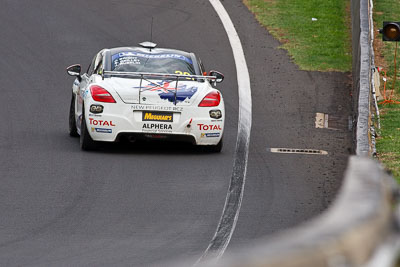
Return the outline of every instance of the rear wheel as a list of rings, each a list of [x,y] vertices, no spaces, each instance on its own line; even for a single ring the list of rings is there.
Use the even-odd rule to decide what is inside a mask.
[[[69,135],[73,137],[75,137],[79,136],[77,132],[76,122],[75,115],[75,99],[74,95],[72,95],[70,107],[69,114]]]
[[[89,134],[88,130],[87,129],[86,121],[84,112],[83,111],[82,118],[81,127],[80,142],[80,146],[82,150],[90,151],[91,150],[95,150],[97,147],[96,141],[93,140]]]

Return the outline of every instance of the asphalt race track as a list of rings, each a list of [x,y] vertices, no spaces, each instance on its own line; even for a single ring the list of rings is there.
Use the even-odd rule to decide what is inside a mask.
[[[219,18],[207,0],[133,0],[129,1],[57,0],[2,0],[0,11],[0,79],[1,83],[0,130],[0,266],[140,266],[159,265],[177,258],[199,258],[206,249],[216,230],[224,204],[232,172],[238,125],[238,92],[235,66],[229,41]],[[252,128],[247,175],[242,207],[236,229],[227,250],[239,248],[259,238],[303,222],[324,210],[333,199],[339,187],[351,146],[351,133],[348,129],[347,119],[350,114],[350,92],[346,74],[303,72],[291,63],[285,51],[278,49],[279,43],[270,37],[239,0],[227,0],[223,3],[235,25],[241,39],[250,73],[253,105],[252,114]],[[150,22],[154,17],[153,41],[161,46],[191,51],[199,55],[207,69],[216,69],[225,74],[225,80],[219,87],[223,93],[227,111],[223,151],[219,154],[203,154],[184,144],[157,144],[105,145],[97,152],[80,151],[78,139],[68,136],[68,113],[73,79],[66,74],[65,67],[78,62],[86,68],[94,54],[104,47],[135,45],[150,38]],[[271,153],[270,148],[324,149],[329,155],[314,155]],[[315,129],[315,116],[317,112],[332,114],[334,129]]]

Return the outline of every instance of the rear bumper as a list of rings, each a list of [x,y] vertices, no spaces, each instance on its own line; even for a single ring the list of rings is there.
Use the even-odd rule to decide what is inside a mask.
[[[194,145],[196,144],[196,141],[194,137],[190,135],[168,134],[163,134],[141,133],[132,133],[129,132],[125,133],[119,133],[116,138],[116,141],[127,141],[132,142],[146,140],[156,140],[174,142],[179,142],[190,143]]]
[[[222,137],[224,128],[224,104],[222,100],[218,107],[165,106],[147,105],[142,105],[115,103],[101,103],[104,107],[104,112],[100,114],[94,114],[90,113],[89,108],[91,103],[85,106],[86,122],[90,136],[96,141],[114,142],[123,139],[127,139],[131,141],[145,139],[149,140],[153,139],[186,142],[198,145],[214,145],[218,144]],[[210,116],[210,110],[217,110],[221,110],[223,116],[219,119],[212,119]],[[145,114],[149,112],[153,114],[160,114],[165,116],[152,117],[152,116],[145,118]],[[99,104],[97,101],[92,104]]]

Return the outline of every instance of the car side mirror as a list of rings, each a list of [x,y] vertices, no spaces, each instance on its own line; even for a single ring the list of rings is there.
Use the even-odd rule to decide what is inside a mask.
[[[224,75],[221,73],[217,71],[213,70],[209,72],[209,76],[214,76],[216,77],[215,82],[216,83],[221,83],[224,79]]]
[[[72,65],[66,68],[67,72],[70,76],[76,76],[80,82],[81,78],[81,65],[79,64],[74,64],[76,65]]]

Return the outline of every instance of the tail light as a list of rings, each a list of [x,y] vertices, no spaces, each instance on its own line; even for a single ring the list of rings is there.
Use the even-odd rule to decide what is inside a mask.
[[[115,99],[112,96],[107,90],[99,86],[95,85],[94,85],[90,87],[90,89],[92,97],[95,101],[102,102],[112,103],[116,103]]]
[[[199,107],[210,107],[217,106],[219,105],[221,100],[221,96],[219,92],[218,91],[214,91],[209,93],[203,98],[204,99],[200,102]]]

